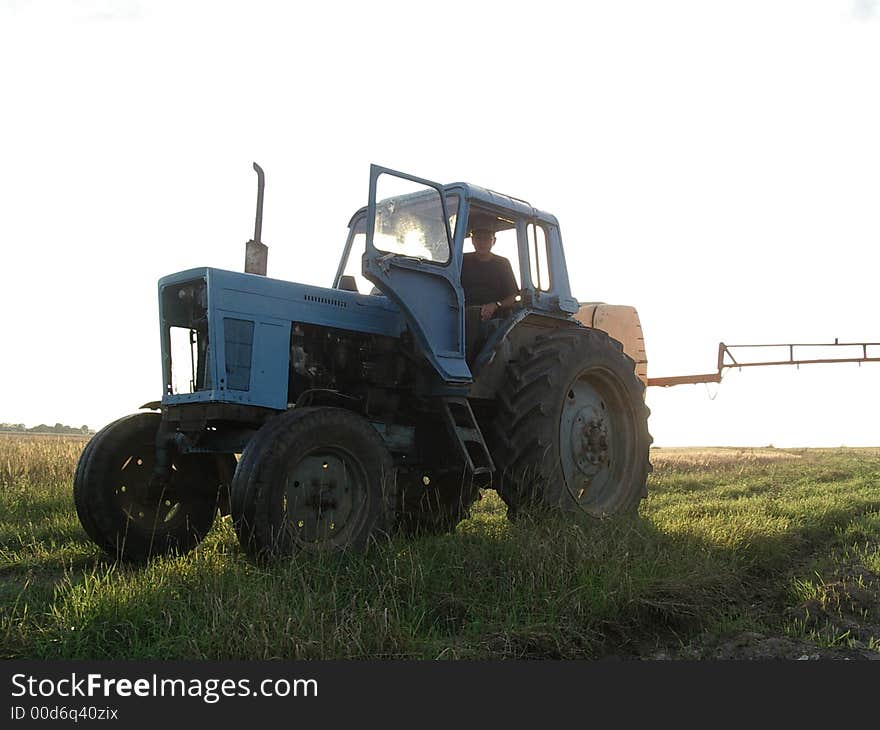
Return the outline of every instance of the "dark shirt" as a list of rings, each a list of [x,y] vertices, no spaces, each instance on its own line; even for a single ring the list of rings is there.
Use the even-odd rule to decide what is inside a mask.
[[[465,296],[465,306],[481,305],[502,300],[519,292],[510,262],[506,258],[492,254],[491,259],[487,261],[479,261],[476,251],[463,255],[461,281]]]

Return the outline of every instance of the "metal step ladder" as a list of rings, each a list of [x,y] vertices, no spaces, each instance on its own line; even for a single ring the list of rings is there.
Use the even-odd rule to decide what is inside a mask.
[[[495,466],[474,415],[468,400],[460,397],[446,397],[441,400],[444,419],[453,439],[458,445],[465,467],[475,486],[487,489],[491,484]]]

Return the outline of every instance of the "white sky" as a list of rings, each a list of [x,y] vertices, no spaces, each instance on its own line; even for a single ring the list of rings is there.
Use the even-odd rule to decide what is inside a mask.
[[[877,292],[880,209],[880,4],[871,0],[773,0],[630,2],[470,2],[268,3],[0,0],[0,322],[0,421],[99,426],[162,394],[155,282],[166,273],[201,265],[242,270],[245,242],[253,233],[256,159],[267,173],[263,238],[269,245],[269,275],[329,286],[352,212],[366,202],[370,161],[443,182],[465,180],[523,198],[560,218],[575,297],[634,305],[641,312],[652,376],[711,371],[718,342],[879,341]],[[731,373],[721,385],[650,389],[651,429],[658,445],[880,445],[880,364],[756,369]]]

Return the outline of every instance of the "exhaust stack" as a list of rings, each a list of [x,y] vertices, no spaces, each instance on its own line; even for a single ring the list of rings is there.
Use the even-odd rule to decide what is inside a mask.
[[[263,209],[263,196],[265,184],[265,177],[262,168],[254,161],[253,167],[258,177],[258,185],[256,215],[254,238],[246,243],[245,272],[265,276],[267,272],[268,247],[261,242],[262,215]]]

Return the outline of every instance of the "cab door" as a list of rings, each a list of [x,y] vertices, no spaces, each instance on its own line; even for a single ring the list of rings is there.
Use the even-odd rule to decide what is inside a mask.
[[[447,196],[440,184],[371,164],[366,243],[363,264],[363,275],[398,305],[404,314],[422,352],[446,383],[471,383],[472,377],[465,360],[464,297],[460,282],[460,258],[453,250],[453,232],[462,202],[459,195]]]

